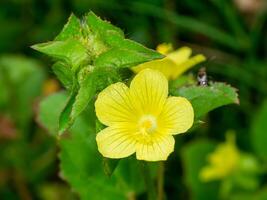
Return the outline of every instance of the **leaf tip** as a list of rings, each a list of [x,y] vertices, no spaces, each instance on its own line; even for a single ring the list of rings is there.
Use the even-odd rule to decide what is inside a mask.
[[[29,47],[35,50],[38,50],[38,44],[33,44],[35,45],[32,45]]]

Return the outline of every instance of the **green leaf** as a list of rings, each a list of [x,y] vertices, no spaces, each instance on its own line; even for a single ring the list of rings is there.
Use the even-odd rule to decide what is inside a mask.
[[[85,62],[88,57],[87,50],[84,45],[77,40],[73,39],[67,39],[69,40],[61,41],[53,41],[45,43],[43,43],[32,46],[32,48],[38,51],[48,55],[54,58],[64,62],[70,65],[75,68],[77,67],[84,62]]]
[[[153,50],[147,48],[133,41],[126,39],[124,39],[115,34],[110,33],[106,38],[103,38],[106,44],[112,48],[98,56],[94,62],[94,65],[98,67],[116,67],[120,68],[136,66],[137,65],[151,60],[163,58],[164,56]]]
[[[196,84],[194,78],[192,74],[188,74],[190,75],[182,75],[178,77],[178,78],[174,80],[170,80],[169,83],[169,87],[170,93],[175,93],[176,90],[186,85],[191,85]]]
[[[112,25],[110,22],[102,20],[100,17],[96,16],[93,12],[89,12],[85,17],[85,20],[90,29],[93,33],[95,33],[104,39],[111,33],[115,34],[122,38],[124,38],[124,34],[122,30],[117,27]]]
[[[267,160],[267,145],[266,147],[267,135],[266,133],[267,127],[266,121],[267,117],[267,101],[265,101],[258,112],[254,114],[254,118],[251,129],[251,136],[252,146],[253,148],[255,153],[262,159]]]
[[[232,87],[223,83],[212,83],[208,86],[198,86],[184,87],[172,92],[172,95],[177,96],[181,96],[187,98],[191,103],[194,109],[195,116],[195,120],[212,110],[221,106],[234,103],[239,105],[239,101],[237,93],[235,88]]]
[[[182,159],[185,175],[185,181],[187,186],[191,192],[191,198],[189,199],[196,200],[218,199],[219,187],[219,186],[218,182],[214,182],[204,183],[200,181],[199,175],[200,171],[207,163],[206,158],[207,160],[207,155],[212,152],[215,148],[215,144],[209,141],[198,141],[193,143],[192,143],[185,146],[182,152]]]
[[[149,49],[142,45],[134,41],[127,39],[122,38],[118,36],[119,35],[113,33],[109,33],[107,37],[103,38],[104,42],[109,46],[113,48],[119,48],[127,50],[130,50],[142,53],[148,55],[146,56],[151,56],[157,58],[163,58],[164,56],[156,51],[151,49]]]
[[[52,67],[53,71],[56,75],[57,77],[60,81],[65,87],[66,89],[70,90],[72,88],[74,79],[74,75],[70,68],[69,68],[61,62],[56,62]]]
[[[158,58],[160,58],[163,56],[157,56],[153,57],[149,55],[147,55],[141,52],[136,51],[129,49],[116,48],[112,48],[112,49],[102,54],[95,60],[94,65],[98,67],[114,67],[119,68],[132,67],[142,63],[145,62]]]
[[[80,27],[80,20],[73,14],[71,14],[67,22],[62,30],[59,34],[55,39],[56,40],[62,41],[66,40],[70,38],[73,38],[80,39],[78,38],[82,36],[81,28]]]
[[[74,120],[85,108],[94,96],[96,93],[96,80],[95,73],[90,70],[90,67],[85,67],[87,68],[83,68],[79,73],[79,77],[78,79],[80,87],[77,94],[75,98],[75,103],[74,101],[73,106],[70,114],[71,116],[69,117]]]
[[[59,127],[58,126],[58,122],[60,114],[64,107],[67,101],[67,94],[64,92],[60,92],[51,95],[42,100],[39,106],[38,118],[37,119],[40,124],[45,128],[46,128],[51,135],[56,136],[58,132]]]
[[[73,124],[74,120],[74,119],[70,117],[72,110],[73,104],[75,103],[76,93],[75,91],[72,91],[71,95],[70,95],[68,100],[64,107],[64,108],[60,114],[59,121],[59,130],[58,134],[60,135],[62,134]]]

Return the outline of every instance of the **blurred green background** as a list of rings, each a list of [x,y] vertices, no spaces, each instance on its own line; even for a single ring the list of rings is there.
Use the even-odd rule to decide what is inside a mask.
[[[215,194],[210,194],[209,199],[216,199],[216,187],[217,182],[206,185],[195,179],[199,170],[205,163],[205,155],[213,149],[212,145],[217,144],[225,140],[225,133],[229,130],[234,130],[238,148],[242,151],[252,154],[261,164],[261,176],[257,177],[257,187],[242,187],[232,198],[239,199],[267,199],[266,185],[267,181],[267,31],[267,0],[135,0],[27,0],[0,0],[0,199],[6,200],[21,199],[25,200],[36,199],[50,200],[65,199],[77,199],[77,195],[72,192],[68,185],[59,178],[59,173],[56,142],[38,123],[36,116],[38,101],[44,96],[59,89],[59,84],[55,81],[50,67],[52,62],[46,57],[36,52],[29,47],[34,44],[51,40],[59,33],[72,11],[79,17],[91,10],[98,15],[124,30],[127,37],[137,41],[151,48],[155,48],[159,43],[170,42],[176,48],[187,45],[192,48],[194,53],[203,53],[209,60],[203,64],[206,68],[210,80],[226,82],[239,90],[240,106],[233,105],[216,109],[202,120],[206,122],[199,129],[176,140],[177,153],[168,160],[165,173],[165,189],[167,199],[207,199],[206,194],[213,190]],[[190,72],[196,77],[198,68]],[[250,182],[245,179],[244,184]]]

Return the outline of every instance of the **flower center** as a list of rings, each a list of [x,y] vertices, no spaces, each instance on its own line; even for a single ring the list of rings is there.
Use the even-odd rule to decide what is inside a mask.
[[[149,134],[153,133],[156,130],[157,126],[157,122],[155,117],[151,115],[146,115],[142,117],[139,122],[139,127],[142,133],[146,133]]]

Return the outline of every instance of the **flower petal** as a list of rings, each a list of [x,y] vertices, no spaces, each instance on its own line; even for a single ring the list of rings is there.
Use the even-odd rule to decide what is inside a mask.
[[[163,44],[159,44],[156,49],[158,52],[164,55],[166,55],[170,52],[173,51],[173,47],[171,43],[161,43]]]
[[[165,103],[168,93],[168,82],[166,78],[161,72],[154,70],[149,69],[145,69],[138,73],[132,81],[130,86],[130,90],[131,96],[134,102],[135,102],[139,105],[139,109],[142,114],[145,114],[157,116],[161,111]]]
[[[108,126],[113,125],[111,124],[116,124],[119,122],[134,122],[137,120],[136,117],[136,109],[135,109],[130,97],[129,96],[129,88],[123,83],[118,82],[120,83],[116,83],[109,86],[101,92],[99,94],[97,99],[95,103],[96,114],[99,120],[104,124]]]
[[[184,62],[189,59],[190,55],[191,55],[192,51],[189,47],[182,47],[177,50],[167,55],[167,57],[173,61],[177,65],[178,65]]]
[[[179,76],[192,67],[206,60],[205,56],[201,54],[197,54],[199,55],[194,56],[191,58],[182,63],[181,63],[177,66],[176,66],[175,70],[174,70],[172,75],[171,78],[174,79]]]
[[[132,68],[132,69],[136,74],[144,69],[148,69],[146,68],[157,70],[164,74],[168,80],[172,76],[173,72],[174,69],[175,71],[175,64],[172,60],[167,57],[165,57],[165,58],[157,60],[155,60],[144,63]]]
[[[186,132],[192,125],[194,120],[194,112],[191,104],[186,98],[180,97],[169,97],[166,102],[162,111],[158,119],[158,125],[161,133],[162,132],[167,132],[168,134],[172,134],[172,135]]]
[[[99,152],[105,157],[112,158],[123,158],[129,156],[135,152],[135,141],[132,136],[130,132],[114,127],[109,127],[102,130],[102,131],[97,134],[96,139],[98,147]]]
[[[157,136],[153,138],[149,141],[146,140],[140,141],[136,144],[136,156],[138,160],[154,161],[167,160],[168,157],[170,153],[171,153],[174,151],[174,147],[175,141],[172,135],[157,135]]]

